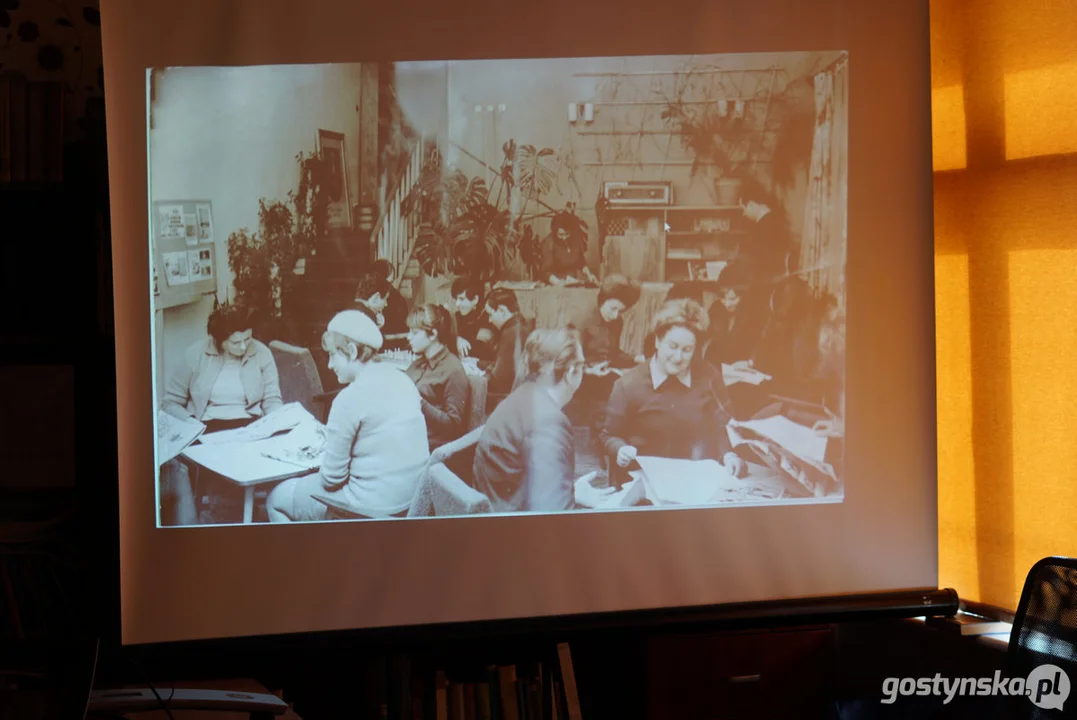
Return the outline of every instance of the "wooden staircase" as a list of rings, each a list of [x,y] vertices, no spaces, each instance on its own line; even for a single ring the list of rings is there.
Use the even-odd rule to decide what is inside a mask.
[[[427,160],[425,138],[420,136],[411,152],[407,166],[371,233],[376,258],[389,260],[397,269],[396,284],[402,295],[410,301],[414,298],[421,279],[421,270],[417,261],[413,256],[419,221],[416,211],[404,212],[404,200],[419,182]]]

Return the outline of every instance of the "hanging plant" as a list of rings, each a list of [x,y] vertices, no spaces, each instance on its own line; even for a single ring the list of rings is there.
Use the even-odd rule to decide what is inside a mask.
[[[744,117],[722,116],[712,104],[686,103],[678,98],[668,102],[661,112],[661,118],[677,137],[681,146],[692,155],[691,177],[695,177],[702,169],[711,168],[718,177],[734,174],[742,164],[751,161],[751,146],[761,134],[761,129],[752,127]]]

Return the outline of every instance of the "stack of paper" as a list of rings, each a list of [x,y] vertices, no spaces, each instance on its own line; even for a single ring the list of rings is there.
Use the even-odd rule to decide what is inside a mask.
[[[768,464],[787,474],[817,496],[825,495],[838,481],[833,468],[825,459],[828,438],[816,434],[813,429],[794,422],[785,416],[776,415],[768,418],[741,422],[731,421],[728,426],[729,437],[734,446],[745,444],[752,446],[766,459]]]
[[[157,430],[158,438],[157,447],[159,464],[164,464],[178,455],[204,432],[206,426],[193,418],[180,419],[162,410],[158,413]]]
[[[746,482],[735,479],[723,465],[714,460],[703,460],[699,461],[641,456],[636,458],[643,472],[643,477],[653,501],[658,504],[697,505],[709,504],[725,491],[743,489]]]
[[[815,463],[823,463],[827,446],[827,437],[816,434],[813,429],[797,423],[782,415],[775,415],[767,418],[740,422],[734,421],[730,422],[730,427],[735,431],[743,429],[749,433],[738,433],[743,440],[750,439],[753,433],[773,441],[797,457]]]

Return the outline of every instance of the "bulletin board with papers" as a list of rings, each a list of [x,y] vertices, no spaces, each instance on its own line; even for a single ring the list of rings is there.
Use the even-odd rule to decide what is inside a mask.
[[[216,292],[218,271],[212,205],[209,200],[181,200],[177,201],[157,201],[153,202],[151,219],[152,235],[153,290],[156,309],[160,309],[194,302],[204,295]]]

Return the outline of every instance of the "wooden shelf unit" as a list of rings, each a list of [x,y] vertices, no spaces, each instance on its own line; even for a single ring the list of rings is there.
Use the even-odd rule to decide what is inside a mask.
[[[673,282],[696,280],[715,280],[714,271],[721,266],[711,265],[709,274],[707,264],[728,262],[745,232],[741,208],[737,205],[613,205],[607,209],[609,219],[604,251],[604,274],[617,273],[638,281]]]

